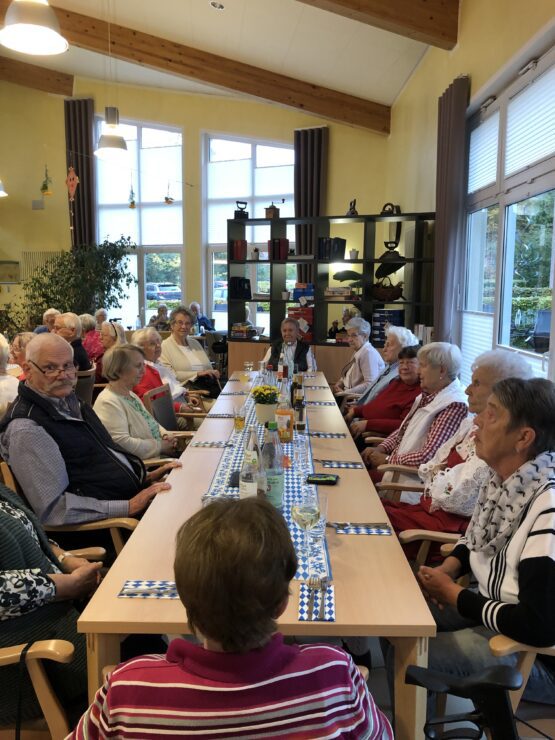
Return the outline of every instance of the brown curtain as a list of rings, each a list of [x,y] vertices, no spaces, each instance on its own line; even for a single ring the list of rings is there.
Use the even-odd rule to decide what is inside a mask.
[[[466,128],[466,111],[469,99],[470,79],[465,76],[456,79],[438,100],[438,130],[436,198],[435,251],[434,311],[435,341],[455,341],[458,337],[454,335],[454,321],[459,295],[463,285],[465,207],[467,145]]]
[[[95,187],[93,153],[93,128],[94,108],[93,99],[73,99],[64,101],[65,130],[66,134],[66,159],[67,167],[73,166],[79,179],[74,202],[68,201],[72,231],[72,248],[95,243],[96,239],[96,216]]]
[[[294,133],[294,149],[295,153],[294,182],[295,218],[303,218],[321,216],[325,200],[327,184],[328,147],[329,129],[324,126],[310,129],[297,129]],[[299,255],[316,254],[317,228],[313,225],[301,225],[296,227],[296,253]],[[302,282],[314,282],[314,268],[312,264],[298,265],[298,280]]]

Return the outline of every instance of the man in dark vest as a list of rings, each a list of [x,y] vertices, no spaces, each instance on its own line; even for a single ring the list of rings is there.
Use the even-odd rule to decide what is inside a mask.
[[[166,483],[152,481],[163,475],[173,464],[158,469],[154,475],[147,474],[141,460],[125,451],[114,442],[90,406],[79,401],[74,392],[76,376],[72,347],[64,338],[52,333],[42,333],[32,339],[26,347],[26,359],[22,366],[28,380],[20,383],[18,395],[0,422],[0,453],[10,466],[28,501],[43,525],[62,525],[86,522],[111,517],[137,516],[143,512],[157,493],[171,487]]]
[[[284,355],[284,362],[289,366],[292,374],[295,365],[297,365],[299,371],[303,372],[316,370],[316,363],[310,345],[300,339],[300,330],[298,321],[293,318],[285,318],[281,323],[281,340],[272,343],[264,358],[267,365],[271,365],[275,372],[277,368],[281,352],[283,351]]]

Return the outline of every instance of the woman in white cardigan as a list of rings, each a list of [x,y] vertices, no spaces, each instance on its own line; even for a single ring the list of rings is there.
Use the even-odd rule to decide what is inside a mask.
[[[219,378],[219,372],[212,368],[209,358],[199,342],[188,336],[194,324],[195,318],[191,311],[183,306],[179,306],[171,312],[169,320],[171,335],[162,342],[162,352],[160,360],[162,364],[172,368],[178,380],[182,382],[193,383],[197,378],[206,377]]]
[[[116,443],[129,452],[143,459],[166,455],[174,455],[177,447],[177,438],[169,433],[147,412],[138,396],[130,390],[141,380],[144,373],[144,355],[142,350],[136,346],[127,344],[115,346],[105,353],[103,361],[103,372],[109,383],[95,401],[94,410]]]
[[[355,317],[348,322],[346,326],[349,345],[354,350],[354,354],[348,365],[343,368],[341,377],[331,389],[336,396],[341,396],[352,393],[363,394],[373,382],[377,380],[385,368],[385,362],[369,341],[371,329],[370,324],[365,320],[359,317]]]

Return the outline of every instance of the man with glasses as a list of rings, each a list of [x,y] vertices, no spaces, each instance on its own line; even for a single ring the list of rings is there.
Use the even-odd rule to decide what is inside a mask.
[[[160,482],[149,485],[153,479],[139,459],[119,447],[112,439],[90,406],[79,401],[74,392],[76,377],[72,346],[57,334],[40,334],[28,343],[23,367],[27,380],[19,386],[18,396],[0,423],[0,454],[9,464],[29,503],[44,525],[65,525],[115,517],[136,516],[144,511],[154,496],[161,490],[166,490],[171,486]],[[157,470],[156,478],[168,471],[165,466]]]

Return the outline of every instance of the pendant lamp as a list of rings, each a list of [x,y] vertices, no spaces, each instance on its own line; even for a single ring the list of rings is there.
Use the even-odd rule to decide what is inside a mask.
[[[60,27],[56,15],[46,0],[12,0],[5,17],[4,27],[0,31],[0,43],[10,49],[23,53],[33,55],[56,55],[67,51],[69,44],[60,32]]]
[[[105,125],[109,131],[100,136],[97,147],[94,153],[99,159],[113,161],[127,159],[128,154],[127,145],[124,138],[117,133],[117,127],[119,123],[119,112],[117,107],[105,107]]]

